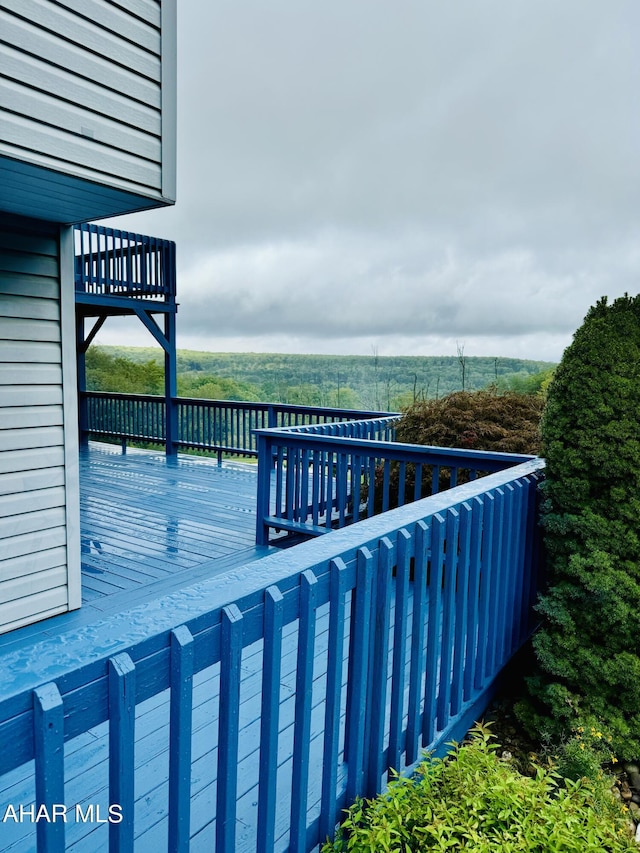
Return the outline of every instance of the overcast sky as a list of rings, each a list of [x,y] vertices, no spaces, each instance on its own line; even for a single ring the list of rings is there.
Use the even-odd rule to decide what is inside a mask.
[[[467,355],[495,355],[558,360],[590,305],[601,296],[638,292],[640,280],[640,50],[640,2],[631,0],[315,0],[179,0],[178,43],[178,201],[174,208],[111,220],[109,224],[178,241],[179,347],[206,350],[453,355],[461,344]],[[125,329],[111,319],[98,339],[104,343],[153,344],[139,323]]]

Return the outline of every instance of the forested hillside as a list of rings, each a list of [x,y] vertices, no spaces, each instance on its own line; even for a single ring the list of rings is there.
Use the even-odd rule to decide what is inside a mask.
[[[215,353],[178,350],[178,395],[215,399],[252,400],[352,408],[395,410],[409,404],[415,399],[439,398],[453,391],[481,389],[493,384],[504,390],[535,390],[554,365],[547,362],[516,359],[459,356],[427,357],[340,356],[242,353]],[[159,349],[124,347],[91,347],[87,357],[88,389],[145,393],[162,393],[162,375],[163,355]]]

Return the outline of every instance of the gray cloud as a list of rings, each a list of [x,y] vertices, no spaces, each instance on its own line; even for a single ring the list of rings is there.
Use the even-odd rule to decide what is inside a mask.
[[[178,240],[180,281],[179,329],[185,342],[214,333],[217,340],[288,340],[304,350],[311,342],[332,340],[340,347],[376,337],[400,348],[427,330],[447,341],[463,336],[486,343],[529,347],[533,359],[544,335],[565,343],[597,296],[637,290],[640,259],[635,243],[640,209],[640,121],[636,104],[640,69],[633,39],[640,23],[637,0],[586,3],[582,0],[495,0],[448,3],[421,0],[325,2],[191,0],[180,5],[179,200],[175,208],[128,218],[128,226]]]

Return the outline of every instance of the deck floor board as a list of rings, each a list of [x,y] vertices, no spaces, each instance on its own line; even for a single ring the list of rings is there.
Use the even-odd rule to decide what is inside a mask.
[[[106,613],[122,611],[258,559],[273,549],[255,546],[257,467],[249,463],[225,462],[220,466],[213,460],[181,454],[175,459],[168,459],[163,453],[132,449],[123,454],[119,446],[94,442],[80,452],[80,506],[82,585],[82,609],[54,617],[0,636],[0,658],[4,651],[102,619]]]

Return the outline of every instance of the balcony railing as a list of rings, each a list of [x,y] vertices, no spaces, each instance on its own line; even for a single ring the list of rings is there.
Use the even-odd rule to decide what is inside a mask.
[[[316,536],[456,486],[461,483],[532,460],[528,455],[421,446],[393,442],[391,427],[396,418],[392,416],[368,421],[294,429],[258,430],[258,451],[257,544],[269,544],[272,529],[281,543],[283,530],[293,535]]]
[[[264,403],[223,401],[183,398],[174,398],[170,403],[177,408],[178,420],[177,447],[216,453],[220,461],[223,455],[258,456],[257,439],[254,431],[258,429],[330,424],[329,430],[338,430],[338,423],[355,419],[360,423],[377,419],[385,413],[348,410],[344,409]],[[166,402],[163,397],[99,392],[87,392],[81,395],[81,409],[86,419],[81,425],[81,434],[127,442],[164,443],[166,438]]]
[[[164,302],[175,302],[176,290],[175,255],[175,242],[91,224],[83,224],[75,227],[75,293],[97,297],[125,297]]]
[[[63,820],[3,825],[3,840],[15,850],[61,851],[82,832],[91,832],[90,849],[119,850],[147,849],[236,851],[312,851],[333,833],[341,811],[357,796],[371,796],[384,787],[389,767],[408,772],[424,749],[443,751],[447,742],[461,737],[486,706],[501,669],[532,631],[538,577],[535,489],[545,462],[534,458],[265,558],[235,572],[231,582],[210,581],[65,635],[43,639],[34,648],[19,643],[4,654],[0,709],[0,781],[11,802],[35,803],[33,812],[65,803],[66,781],[85,771],[81,809],[91,804],[116,805],[115,822],[94,828]]]

